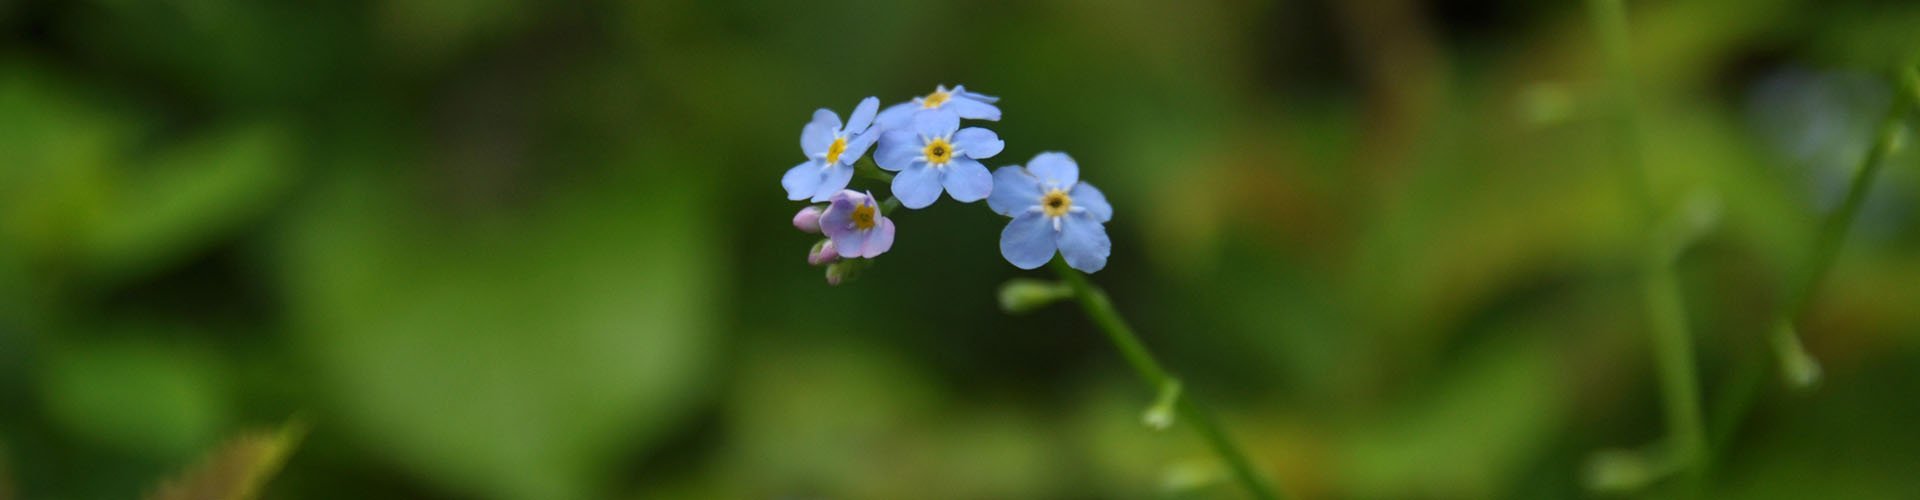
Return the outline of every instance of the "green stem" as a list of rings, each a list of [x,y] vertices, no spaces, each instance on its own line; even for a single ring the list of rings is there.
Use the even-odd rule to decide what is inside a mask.
[[[1642,212],[1650,230],[1648,241],[1649,253],[1642,263],[1643,292],[1669,431],[1670,446],[1664,448],[1678,467],[1696,479],[1704,475],[1706,444],[1692,342],[1678,280],[1672,268],[1672,256],[1679,253],[1658,236],[1662,227],[1650,175],[1640,142],[1639,122],[1636,110],[1635,82],[1628,35],[1626,10],[1621,0],[1589,0],[1588,4],[1605,56],[1613,92],[1612,98],[1621,157],[1633,179],[1628,183],[1641,202],[1636,205]]]
[[[1838,251],[1858,214],[1887,156],[1897,147],[1904,117],[1920,102],[1920,73],[1910,66],[1895,76],[1895,94],[1875,133],[1874,142],[1855,170],[1849,189],[1840,207],[1823,222],[1821,233],[1782,309],[1775,318],[1769,335],[1781,374],[1791,387],[1805,388],[1818,381],[1820,368],[1816,360],[1804,351],[1795,328],[1837,257]],[[1718,435],[1731,435],[1742,423],[1749,409],[1758,399],[1757,389],[1741,389],[1716,420]],[[1745,377],[1750,385],[1759,378],[1761,370],[1752,370],[1755,374]]]
[[[1157,391],[1180,383],[1163,368],[1116,310],[1105,293],[1091,284],[1078,271],[1071,269],[1062,259],[1056,259],[1051,263],[1062,279],[1074,291],[1074,296],[1090,319],[1102,330],[1141,379]],[[1192,425],[1230,468],[1236,478],[1253,497],[1260,499],[1278,498],[1276,491],[1251,463],[1248,457],[1205,408],[1189,395],[1177,398],[1177,408],[1182,419]]]
[[[1833,264],[1846,234],[1857,217],[1884,163],[1883,159],[1895,148],[1898,142],[1903,119],[1910,110],[1914,98],[1915,86],[1920,84],[1920,78],[1911,67],[1897,77],[1892,103],[1878,126],[1872,147],[1856,169],[1848,191],[1840,207],[1824,223],[1813,253],[1808,256],[1804,273],[1789,299],[1783,317],[1789,321],[1797,319],[1811,301],[1820,283]]]

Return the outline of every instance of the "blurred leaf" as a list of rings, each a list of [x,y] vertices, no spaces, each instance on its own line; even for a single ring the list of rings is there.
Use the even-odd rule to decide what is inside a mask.
[[[214,451],[199,464],[174,480],[167,481],[144,498],[150,500],[246,500],[257,498],[264,486],[277,472],[294,450],[304,433],[304,424],[291,423],[274,432],[254,431],[241,434]]]
[[[42,403],[56,425],[88,440],[152,458],[169,459],[188,456],[196,449],[213,441],[227,419],[228,403],[216,358],[195,349],[143,340],[115,340],[75,344],[63,349],[48,349],[40,378]]]
[[[265,211],[289,186],[293,172],[289,139],[283,130],[271,123],[238,126],[206,133],[160,153],[148,166],[123,173],[110,208],[89,228],[84,251],[91,268],[105,277],[112,278],[155,269],[195,249],[222,232],[230,230]]]
[[[0,121],[0,150],[8,151],[8,161],[0,162],[0,235],[7,244],[0,247],[0,276],[10,264],[23,274],[56,274],[72,270],[113,284],[166,266],[259,215],[292,184],[291,137],[274,122],[259,122],[216,128],[192,136],[183,143],[163,145],[150,159],[135,154],[134,140],[138,115],[86,102],[89,96],[29,68],[0,69],[0,115],[20,118]]]
[[[319,378],[370,447],[450,489],[493,498],[575,498],[599,496],[613,453],[654,443],[696,395],[706,364],[716,272],[702,191],[682,181],[662,181],[641,195],[611,182],[575,189],[521,212],[453,214],[416,200],[390,170],[379,174],[346,176],[319,191],[290,227],[284,265],[295,326],[302,349],[313,356]]]
[[[114,168],[121,152],[130,144],[134,129],[129,117],[106,110],[66,82],[37,67],[18,63],[0,64],[0,118],[0,150],[5,152],[0,165],[0,275],[15,279],[0,280],[0,288],[27,297],[30,288],[38,288],[48,276],[65,270],[65,260],[80,238],[80,232],[105,211]]]

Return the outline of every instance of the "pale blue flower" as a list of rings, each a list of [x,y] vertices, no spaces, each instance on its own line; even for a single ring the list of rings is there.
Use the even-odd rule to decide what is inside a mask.
[[[800,141],[803,153],[810,159],[786,172],[781,181],[791,200],[810,199],[815,202],[825,201],[832,195],[846,187],[854,174],[854,165],[866,152],[879,136],[878,131],[870,130],[878,108],[878,98],[868,97],[859,103],[844,126],[836,113],[824,108],[816,110],[811,122],[804,126]]]
[[[991,130],[975,127],[960,129],[958,116],[952,112],[941,110],[933,112],[917,114],[910,129],[887,130],[883,135],[875,159],[881,168],[897,172],[892,182],[893,194],[904,206],[915,209],[926,207],[938,199],[943,190],[956,201],[968,203],[988,197],[994,187],[993,175],[977,160],[994,156],[1004,148],[1004,143]]]
[[[998,101],[997,97],[967,91],[963,85],[958,85],[950,89],[942,85],[936,87],[935,91],[925,96],[913,98],[911,101],[894,105],[880,112],[875,126],[883,130],[899,129],[911,125],[916,115],[929,111],[944,110],[952,112],[961,118],[994,121],[999,121],[1002,112],[993,103]]]
[[[1090,185],[1079,181],[1077,164],[1065,153],[1047,152],[1038,155],[1024,167],[1016,166],[1003,167],[993,172],[994,187],[988,201],[990,208],[1013,219],[1002,232],[1000,246],[1004,258],[1020,269],[1034,269],[1046,264],[1058,250],[1072,268],[1089,273],[1097,272],[1106,266],[1112,244],[1102,225],[1112,217],[1112,208],[1102,193]]]
[[[830,196],[830,204],[819,220],[822,231],[830,238],[832,246],[842,258],[873,258],[889,250],[894,240],[895,230],[894,223],[886,217],[870,193],[865,194],[850,190],[842,190]]]

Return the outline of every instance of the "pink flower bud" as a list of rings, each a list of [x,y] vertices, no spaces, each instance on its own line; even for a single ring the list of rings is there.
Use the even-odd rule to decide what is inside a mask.
[[[819,206],[808,206],[799,210],[794,216],[792,221],[794,226],[801,231],[808,233],[817,234],[821,232],[820,223],[820,217],[824,210]]]
[[[839,260],[840,256],[836,248],[831,240],[824,240],[814,245],[809,252],[807,260],[810,265],[819,266],[829,264]]]

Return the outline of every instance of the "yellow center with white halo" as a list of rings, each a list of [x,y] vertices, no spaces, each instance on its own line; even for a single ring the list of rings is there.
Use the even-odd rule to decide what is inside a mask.
[[[954,153],[952,145],[949,141],[943,138],[935,138],[927,142],[922,152],[930,166],[938,166],[945,165],[951,161]]]
[[[856,229],[863,230],[869,230],[876,226],[876,210],[874,206],[870,205],[858,205],[853,210],[851,217],[853,225]]]
[[[923,108],[928,109],[938,108],[950,99],[951,95],[948,91],[938,89],[929,94],[922,99]]]
[[[841,157],[847,149],[847,140],[843,137],[835,139],[829,146],[825,154],[826,163],[831,164],[838,163]]]
[[[1066,215],[1071,210],[1073,205],[1071,197],[1062,189],[1055,188],[1044,194],[1041,200],[1041,207],[1044,213],[1050,217],[1060,217]]]

